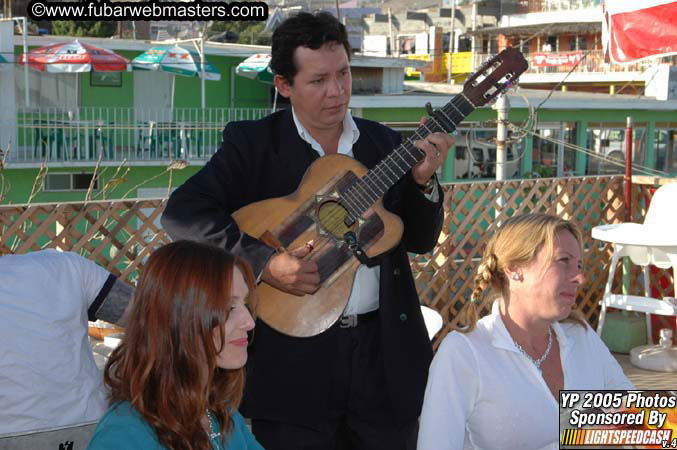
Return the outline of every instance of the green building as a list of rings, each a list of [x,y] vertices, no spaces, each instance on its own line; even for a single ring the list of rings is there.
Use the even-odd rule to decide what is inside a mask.
[[[57,74],[29,71],[30,96],[27,106],[23,66],[7,64],[0,71],[0,83],[13,76],[14,92],[4,97],[0,114],[0,145],[6,153],[0,176],[1,203],[52,202],[163,196],[198,170],[220,146],[222,129],[228,121],[260,118],[271,111],[274,95],[272,86],[236,75],[235,68],[244,58],[256,53],[269,53],[268,47],[208,43],[205,47],[206,58],[221,72],[221,81],[205,81],[206,108],[201,109],[201,81],[197,78],[177,77],[159,72],[137,71],[114,74]],[[677,101],[662,101],[628,96],[556,92],[543,103],[549,92],[520,90],[509,95],[512,127],[506,171],[510,177],[563,176],[623,172],[625,124],[627,115],[633,117],[635,125],[633,162],[639,167],[677,174]],[[404,71],[413,61],[388,58],[356,56],[352,60],[353,83],[352,112],[357,116],[383,122],[410,135],[426,112],[426,102],[438,109],[463,89],[459,86],[404,81]],[[475,110],[458,126],[456,145],[442,169],[440,176],[444,182],[472,178],[492,178],[495,173],[495,144],[496,112],[486,105]],[[149,42],[85,38],[88,43],[113,50],[131,60],[152,46]],[[29,48],[70,40],[63,37],[30,37]],[[16,36],[14,45],[16,61],[23,50]]]

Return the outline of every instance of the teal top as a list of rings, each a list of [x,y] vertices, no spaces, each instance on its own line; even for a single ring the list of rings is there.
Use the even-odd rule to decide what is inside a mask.
[[[100,450],[109,449],[114,450],[137,449],[166,449],[159,442],[153,429],[129,402],[122,402],[110,407],[98,424],[88,446],[89,450]],[[254,437],[247,427],[241,414],[236,411],[231,417],[233,424],[231,433],[226,440],[226,450],[264,450]],[[219,433],[210,441],[212,450],[225,450],[222,444],[220,433],[221,429],[213,414],[208,414],[214,433]]]

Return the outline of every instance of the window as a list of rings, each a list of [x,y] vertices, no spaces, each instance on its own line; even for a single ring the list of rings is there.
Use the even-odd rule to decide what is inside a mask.
[[[122,87],[122,72],[98,72],[92,71],[90,74],[90,85],[94,87]]]
[[[625,158],[626,146],[625,129],[621,123],[589,123],[587,140],[588,146],[596,155],[589,157],[587,174],[616,174],[625,172]],[[641,165],[645,164],[645,143],[647,135],[645,124],[636,123],[633,130],[633,163]]]
[[[53,173],[46,176],[46,191],[87,191],[91,183],[93,177],[93,173]],[[98,178],[94,180],[93,190],[98,190]]]
[[[677,130],[673,129],[656,129],[655,136],[654,146],[656,150],[656,155],[657,159],[656,164],[656,169],[672,173],[677,173]]]

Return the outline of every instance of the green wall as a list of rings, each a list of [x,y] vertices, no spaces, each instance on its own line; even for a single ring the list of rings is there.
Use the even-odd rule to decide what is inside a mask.
[[[205,93],[206,107],[221,108],[235,107],[240,108],[266,108],[272,106],[271,87],[272,86],[234,74],[234,68],[245,58],[219,55],[207,55],[208,60],[221,74],[221,81],[205,81]],[[134,72],[122,72],[122,85],[118,87],[97,87],[91,86],[89,73],[80,74],[80,106],[87,107],[134,107]],[[174,106],[178,108],[185,107],[199,108],[201,104],[201,80],[197,77],[176,76]],[[143,51],[113,50],[131,61]],[[23,52],[23,46],[15,46],[15,53],[17,60]],[[231,75],[234,83],[233,95],[231,100]],[[38,47],[29,45],[29,51]],[[64,36],[64,41],[71,39]]]
[[[134,166],[125,174],[124,167],[116,174],[117,167],[100,167],[99,189],[93,192],[93,200],[119,199],[126,195],[126,198],[136,198],[138,188],[168,188],[170,179],[170,174],[166,167],[152,166]],[[39,173],[39,169],[6,169],[0,174],[4,177],[5,196],[1,204],[24,204],[28,202],[34,181]],[[86,195],[86,191],[54,192],[46,192],[42,190],[33,198],[32,203],[83,201]],[[201,166],[189,166],[185,169],[172,171],[171,186],[176,187],[183,183],[188,178],[199,170]],[[84,167],[82,168],[50,168],[48,173],[94,173],[94,167]],[[106,189],[102,196],[101,190],[112,180],[115,187]]]

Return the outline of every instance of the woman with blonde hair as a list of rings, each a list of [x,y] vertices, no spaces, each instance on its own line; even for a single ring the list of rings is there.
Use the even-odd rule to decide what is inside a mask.
[[[471,449],[558,449],[559,391],[563,389],[633,389],[632,385],[597,334],[573,312],[578,290],[583,282],[581,254],[582,236],[572,223],[550,215],[533,213],[509,218],[488,242],[476,276],[471,304],[467,306],[466,327],[462,332],[452,332],[443,341],[431,365],[422,413],[418,442],[418,450]],[[482,295],[489,289],[496,297],[489,315],[479,320],[477,312]]]
[[[254,322],[249,308],[253,307],[254,277],[247,263],[222,249],[204,244],[186,241],[178,241],[162,247],[150,256],[134,294],[134,302],[123,342],[113,352],[105,368],[104,380],[111,391],[111,406],[99,423],[89,445],[89,449],[247,449],[262,450],[237,411],[244,389],[244,365],[247,359],[248,332],[254,328]]]

